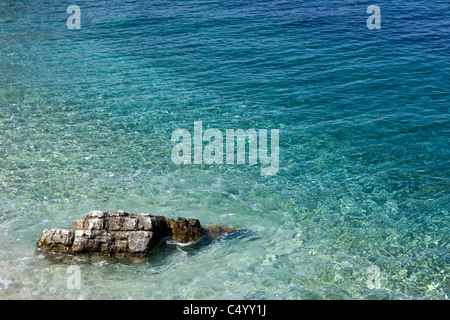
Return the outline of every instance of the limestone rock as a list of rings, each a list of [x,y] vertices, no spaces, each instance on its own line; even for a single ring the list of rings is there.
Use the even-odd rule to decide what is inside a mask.
[[[144,256],[166,237],[170,236],[178,242],[187,243],[200,239],[205,235],[210,239],[215,239],[222,234],[235,230],[228,227],[202,227],[198,219],[186,219],[179,216],[176,220],[144,213],[131,214],[120,210],[111,212],[97,211],[92,211],[86,214],[82,219],[73,221],[70,229],[63,229],[53,228],[43,230],[42,235],[37,241],[37,247],[40,249],[74,253],[100,253],[112,256]]]
[[[141,213],[135,214],[130,214],[120,210],[111,212],[96,211],[92,211],[87,214],[80,220],[73,221],[71,229],[61,229],[53,228],[44,230],[40,239],[37,240],[37,247],[43,249],[49,249],[59,251],[65,251],[75,253],[104,253],[110,255],[144,255],[155,246],[156,246],[161,239],[167,236],[167,223],[165,217],[155,216],[148,214]]]
[[[59,251],[70,251],[71,246],[74,239],[74,234],[73,230],[67,229],[60,229],[52,228],[50,229],[45,229],[43,232],[42,237],[38,240],[37,245],[38,247],[42,246],[46,246],[51,249],[55,249]]]

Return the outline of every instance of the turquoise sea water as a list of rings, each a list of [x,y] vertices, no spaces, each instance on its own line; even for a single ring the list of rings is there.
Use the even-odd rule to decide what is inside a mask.
[[[80,1],[72,2],[60,1],[0,1],[0,298],[30,299],[448,299],[450,291],[450,204],[449,91],[450,30],[448,1],[258,1]],[[44,228],[56,227],[67,228],[90,210],[119,210],[145,212],[173,218],[180,216],[197,218],[205,225],[226,225],[242,229],[239,234],[204,245],[183,247],[170,242],[139,263],[70,256],[56,262],[35,252],[35,243]],[[260,165],[173,165],[171,133],[178,128],[193,131],[193,121],[202,121],[204,129],[280,129],[280,166],[276,176],[260,176]],[[381,30],[368,30],[366,7],[374,3],[381,7]],[[81,8],[81,30],[67,30],[67,6],[76,4]],[[80,267],[81,289],[67,288],[68,266]],[[380,268],[380,288],[370,289],[371,265]]]

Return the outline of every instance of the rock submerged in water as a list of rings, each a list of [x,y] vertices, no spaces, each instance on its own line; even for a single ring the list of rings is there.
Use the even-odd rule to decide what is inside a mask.
[[[170,236],[176,241],[183,243],[188,243],[204,237],[215,239],[220,235],[235,230],[228,227],[202,227],[198,219],[186,219],[179,216],[176,220],[144,213],[131,214],[120,210],[111,212],[97,211],[91,211],[80,220],[73,221],[71,229],[52,228],[43,230],[42,235],[37,241],[37,248],[47,250],[72,253],[100,253],[112,256],[144,256],[165,238]]]

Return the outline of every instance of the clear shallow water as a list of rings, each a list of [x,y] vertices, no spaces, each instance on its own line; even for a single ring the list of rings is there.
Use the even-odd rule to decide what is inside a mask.
[[[382,30],[368,30],[366,9],[371,3],[364,1],[257,1],[193,1],[157,2],[108,1],[108,5],[80,0],[82,30],[66,30],[67,7],[72,4],[55,1],[1,1],[0,12],[0,298],[39,299],[233,299],[448,299],[450,287],[449,206],[449,41],[448,3],[443,1],[378,2],[382,13]],[[72,221],[93,210],[116,210],[198,218],[204,225],[221,224],[244,229],[239,235],[196,247],[179,247],[170,243],[140,263],[69,257],[57,262],[35,253],[35,242],[45,227],[69,227]],[[280,168],[276,176],[261,176],[259,165],[173,165],[170,156],[174,143],[169,140],[174,129],[193,129],[193,121],[203,121],[204,128],[233,129],[280,129]],[[81,269],[81,289],[67,289],[67,267],[75,264]],[[368,268],[375,264],[381,271],[381,289],[368,289]]]

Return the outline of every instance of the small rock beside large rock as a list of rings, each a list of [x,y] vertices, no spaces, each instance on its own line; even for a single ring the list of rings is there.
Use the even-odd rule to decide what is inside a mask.
[[[179,216],[176,220],[144,213],[131,214],[120,210],[111,212],[97,211],[91,211],[80,220],[73,221],[71,229],[63,229],[53,228],[43,230],[42,236],[36,241],[39,249],[73,253],[101,253],[113,256],[144,256],[161,242],[165,237],[172,237],[176,242],[187,243],[198,240],[204,236],[213,239],[219,235],[234,230],[228,227],[202,227],[198,219],[186,219]]]

